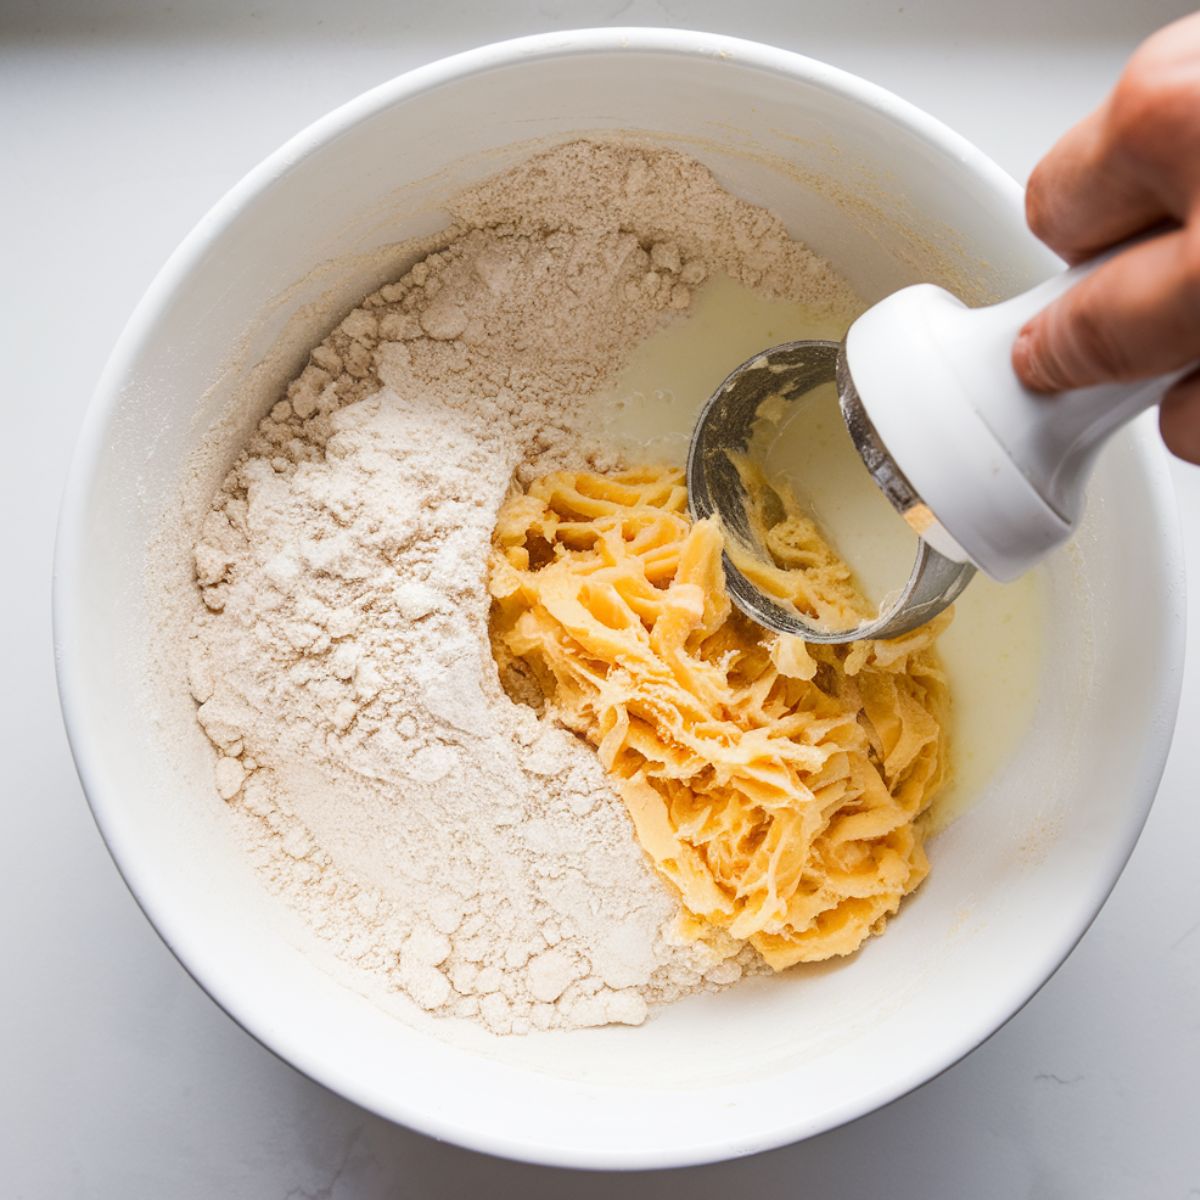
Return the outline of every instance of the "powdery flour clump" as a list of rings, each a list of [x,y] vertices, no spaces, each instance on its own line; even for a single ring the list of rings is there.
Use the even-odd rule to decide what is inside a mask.
[[[201,725],[217,752],[214,777],[267,881],[346,962],[436,1013],[477,1019],[496,1033],[643,1021],[650,1005],[727,984],[757,967],[753,952],[732,941],[690,942],[672,933],[679,903],[649,866],[593,749],[502,691],[489,643],[486,563],[495,516],[511,482],[564,466],[613,466],[591,397],[633,346],[690,305],[692,290],[717,271],[774,295],[845,307],[847,292],[825,265],[789,238],[776,218],[723,192],[703,166],[671,151],[580,141],[543,154],[459,197],[445,248],[362,302],[327,338],[256,430],[213,501],[194,551],[200,599],[189,643],[189,678]]]

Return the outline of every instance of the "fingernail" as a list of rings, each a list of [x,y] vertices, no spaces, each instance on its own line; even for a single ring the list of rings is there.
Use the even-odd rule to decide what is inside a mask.
[[[1023,381],[1027,381],[1031,351],[1031,337],[1028,325],[1019,331],[1012,348],[1012,361],[1014,369],[1018,375]]]
[[[1045,391],[1050,390],[1035,353],[1032,326],[1028,325],[1021,329],[1013,345],[1012,352],[1012,365],[1018,377],[1025,386],[1035,391]]]

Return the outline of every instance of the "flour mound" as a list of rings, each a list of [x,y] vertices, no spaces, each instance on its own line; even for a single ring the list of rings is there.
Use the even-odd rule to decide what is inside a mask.
[[[563,466],[610,468],[601,414],[588,401],[631,348],[690,304],[692,290],[717,270],[778,296],[845,306],[847,294],[825,265],[789,239],[777,219],[721,191],[703,167],[677,154],[626,145],[575,143],[540,156],[460,197],[446,247],[367,299],[335,328],[258,427],[212,503],[194,550],[198,602],[187,665],[199,721],[217,753],[213,777],[265,878],[354,971],[367,972],[430,1012],[478,1019],[495,1033],[643,1021],[650,1005],[731,982],[759,966],[753,953],[728,938],[691,943],[674,933],[678,902],[651,870],[593,749],[502,691],[489,644],[486,570],[491,532],[511,481]]]

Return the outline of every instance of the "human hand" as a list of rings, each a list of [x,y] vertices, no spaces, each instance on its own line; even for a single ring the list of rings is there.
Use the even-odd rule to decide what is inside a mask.
[[[1023,327],[1013,347],[1013,366],[1022,382],[1035,391],[1049,393],[1110,381],[1131,381],[1166,373],[1200,360],[1200,17],[1199,13],[1169,25],[1152,36],[1133,55],[1110,96],[1098,110],[1067,132],[1034,169],[1026,195],[1027,220],[1035,235],[1074,264],[1138,233],[1156,229],[1152,236],[1115,256]],[[1171,386],[1160,407],[1160,430],[1169,449],[1183,459],[1200,464],[1200,370]]]

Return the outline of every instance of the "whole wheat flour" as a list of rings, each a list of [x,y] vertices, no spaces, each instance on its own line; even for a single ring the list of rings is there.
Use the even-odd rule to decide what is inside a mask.
[[[636,845],[627,815],[592,748],[502,691],[489,643],[486,573],[491,531],[510,482],[559,467],[612,467],[601,413],[588,401],[630,348],[689,306],[693,289],[718,270],[771,294],[846,308],[849,294],[823,263],[789,238],[775,217],[723,192],[702,165],[670,151],[582,141],[543,154],[460,197],[445,248],[365,300],[335,328],[256,430],[213,502],[194,551],[199,608],[189,642],[189,674],[199,720],[217,752],[215,780],[266,879],[350,965],[380,977],[427,1011],[479,1020],[496,1033],[643,1021],[650,1005],[730,983],[758,965],[753,952],[732,940],[689,941],[673,931],[678,906]]]

